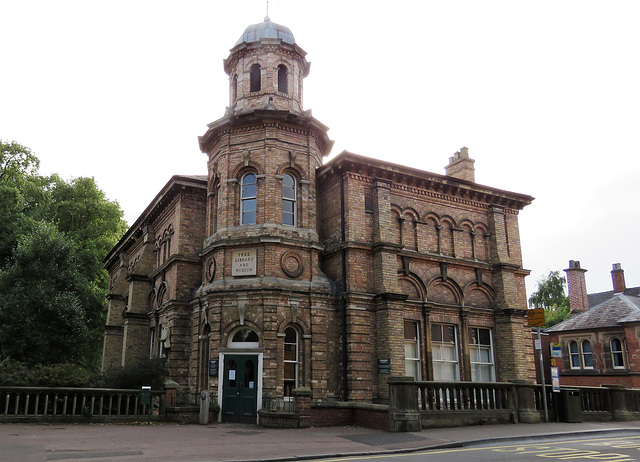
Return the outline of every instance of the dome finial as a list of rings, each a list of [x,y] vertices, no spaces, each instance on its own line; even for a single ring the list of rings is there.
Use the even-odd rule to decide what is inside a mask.
[[[266,15],[264,19],[265,22],[270,21],[269,14],[269,0],[266,0]]]

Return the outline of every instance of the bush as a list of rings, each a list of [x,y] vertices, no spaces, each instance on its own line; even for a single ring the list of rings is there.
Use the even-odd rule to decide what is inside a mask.
[[[149,359],[140,361],[136,363],[122,367],[114,367],[105,373],[103,377],[104,386],[111,388],[137,389],[143,386],[150,386],[154,389],[164,389],[164,381],[168,373],[165,359]]]
[[[100,374],[97,372],[78,365],[65,363],[45,365],[41,364],[32,365],[14,360],[6,359],[0,362],[0,385],[5,386],[59,387],[94,387],[100,385]]]

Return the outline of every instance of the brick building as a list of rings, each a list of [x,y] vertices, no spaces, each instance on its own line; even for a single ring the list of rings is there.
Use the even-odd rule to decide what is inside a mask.
[[[265,18],[265,22],[248,27],[223,64],[229,79],[229,106],[222,118],[209,124],[206,133],[199,138],[201,150],[208,155],[206,176],[173,176],[104,261],[109,273],[109,308],[104,344],[103,369],[149,357],[167,357],[171,378],[185,391],[211,390],[222,407],[222,419],[253,421],[264,397],[288,397],[296,387],[309,388],[313,401],[344,400],[370,403],[387,401],[389,376],[409,375],[422,380],[535,381],[530,330],[526,327],[526,300],[517,215],[534,198],[474,183],[474,163],[465,147],[449,159],[445,176],[344,152],[323,164],[333,145],[327,134],[328,128],[303,109],[303,83],[310,66],[290,30]]]
[[[612,274],[613,290],[594,294],[587,294],[585,279],[586,269],[580,268],[580,262],[571,260],[566,270],[567,276],[572,317],[546,330],[550,337],[550,342],[562,344],[562,358],[556,363],[559,368],[561,385],[581,386],[622,385],[628,387],[640,387],[640,287],[626,288],[624,272],[620,264],[613,264]]]

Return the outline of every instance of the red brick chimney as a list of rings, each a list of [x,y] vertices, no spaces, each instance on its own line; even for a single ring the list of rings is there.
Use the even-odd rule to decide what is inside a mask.
[[[614,293],[623,293],[626,288],[625,280],[624,275],[624,271],[621,267],[621,263],[615,263],[611,272],[613,284]]]
[[[581,269],[579,261],[569,260],[569,268],[565,269],[564,271],[567,275],[569,297],[571,313],[577,313],[585,311],[589,309],[585,277],[586,269]]]

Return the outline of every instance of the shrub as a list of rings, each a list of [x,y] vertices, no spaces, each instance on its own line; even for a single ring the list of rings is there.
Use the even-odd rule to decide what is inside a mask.
[[[104,386],[111,388],[137,389],[143,386],[150,386],[154,389],[163,389],[164,385],[164,381],[168,373],[165,359],[147,359],[122,367],[114,367],[105,373],[103,377]]]
[[[7,386],[60,387],[94,387],[100,385],[100,374],[96,371],[78,365],[65,363],[45,365],[41,364],[32,365],[14,360],[7,359],[0,361],[0,385]]]

